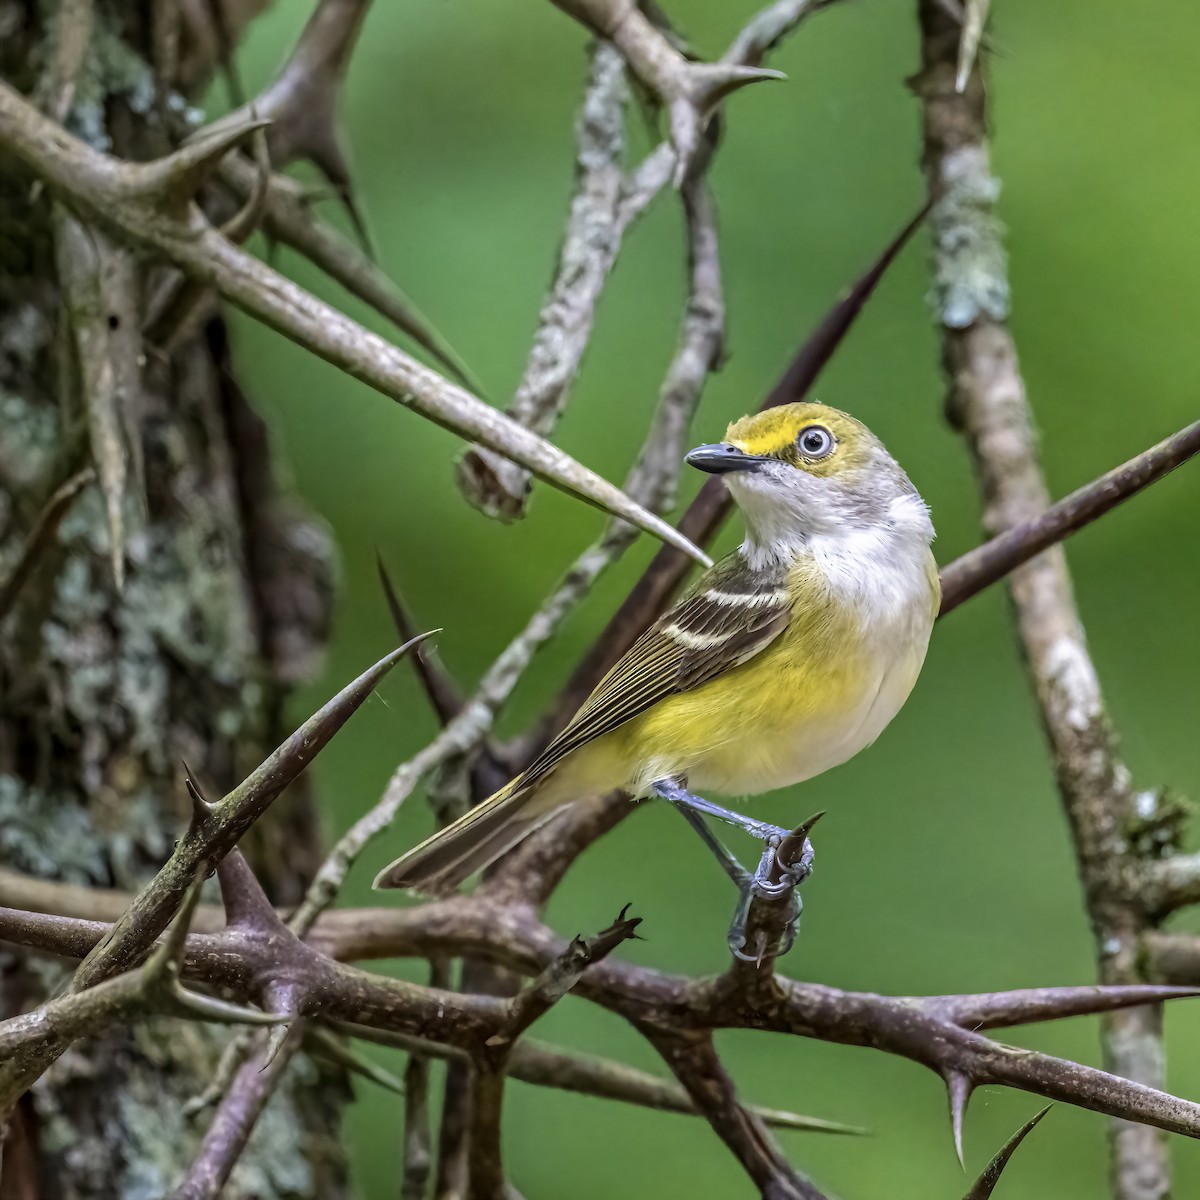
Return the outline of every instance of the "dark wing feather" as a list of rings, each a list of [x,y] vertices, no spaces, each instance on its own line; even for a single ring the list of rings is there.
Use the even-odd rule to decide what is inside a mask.
[[[553,770],[568,754],[635,717],[670,695],[694,689],[760,653],[787,627],[792,612],[782,571],[752,572],[738,551],[717,563],[692,590],[654,623],[607,673],[570,722],[525,772],[522,783],[530,786]]]

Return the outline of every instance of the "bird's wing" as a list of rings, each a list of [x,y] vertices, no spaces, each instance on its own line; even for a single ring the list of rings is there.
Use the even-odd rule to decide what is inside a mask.
[[[711,567],[692,590],[662,615],[611,668],[570,722],[525,772],[521,783],[531,786],[554,769],[568,754],[635,717],[667,697],[696,688],[759,654],[787,627],[793,610],[783,571],[751,571],[738,551]]]

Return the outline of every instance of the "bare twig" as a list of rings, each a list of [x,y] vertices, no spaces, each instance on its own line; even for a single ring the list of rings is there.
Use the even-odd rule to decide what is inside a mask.
[[[255,1051],[239,1068],[203,1139],[199,1150],[184,1179],[171,1195],[171,1200],[210,1200],[220,1195],[262,1111],[305,1037],[305,1022],[296,1020],[290,1023],[280,1045],[272,1053],[268,1038],[261,1038]]]
[[[759,66],[768,54],[806,18],[816,12],[833,4],[837,0],[778,0],[760,12],[745,25],[722,57],[722,61],[750,67]]]
[[[515,421],[544,436],[552,431],[562,411],[591,336],[596,304],[618,253],[625,229],[640,209],[630,211],[623,203],[624,110],[628,94],[623,57],[607,42],[597,41],[593,47],[590,77],[576,128],[575,189],[550,293],[543,308],[521,381],[507,412]],[[490,515],[511,521],[523,515],[530,482],[528,473],[508,459],[478,447],[469,448],[459,463],[458,482],[469,501]],[[647,204],[652,195],[643,192],[638,199]]]
[[[513,1046],[508,1068],[508,1078],[539,1086],[547,1087],[682,1115],[701,1115],[684,1088],[676,1082],[662,1079],[622,1063],[592,1055],[567,1052],[530,1037],[524,1037]],[[331,1022],[331,1027],[341,1034],[408,1051],[412,1055],[467,1062],[470,1056],[454,1047],[344,1022]],[[796,1113],[749,1104],[748,1109],[761,1118],[768,1127],[786,1130],[854,1136],[866,1135],[866,1129]]]
[[[75,473],[53,492],[38,515],[23,544],[18,558],[0,586],[0,622],[9,613],[22,588],[56,534],[59,524],[82,489],[96,478],[93,468],[87,467]]]
[[[500,1028],[476,1051],[469,1109],[470,1121],[468,1156],[471,1197],[504,1199],[506,1189],[501,1156],[501,1116],[504,1084],[514,1045],[519,1037],[577,984],[588,966],[601,961],[624,941],[633,936],[642,918],[628,918],[628,904],[610,926],[591,939],[576,937],[527,988],[509,1002]]]

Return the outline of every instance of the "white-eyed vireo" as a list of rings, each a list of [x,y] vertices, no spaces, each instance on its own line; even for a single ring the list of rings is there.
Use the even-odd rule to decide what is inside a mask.
[[[694,449],[685,461],[703,471],[722,475],[746,521],[746,541],[717,563],[642,636],[606,675],[567,726],[523,773],[467,814],[396,860],[377,877],[376,886],[442,892],[453,888],[518,843],[567,802],[619,788],[636,798],[659,794],[685,810],[730,821],[757,837],[774,839],[786,832],[713,804],[688,790],[750,796],[811,778],[847,760],[874,741],[905,703],[921,668],[940,600],[938,573],[930,548],[934,533],[925,503],[900,466],[871,432],[849,415],[819,404],[798,402],[740,419],[728,428],[724,442]]]

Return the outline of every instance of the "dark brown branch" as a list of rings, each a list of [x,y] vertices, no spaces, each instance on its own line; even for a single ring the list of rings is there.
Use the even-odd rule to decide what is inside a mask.
[[[592,938],[575,937],[529,986],[508,1002],[502,1026],[476,1051],[468,1112],[470,1123],[468,1142],[469,1193],[473,1200],[504,1200],[506,1191],[501,1154],[501,1121],[504,1085],[515,1041],[578,983],[587,967],[602,961],[624,941],[634,936],[642,918],[627,918],[628,905],[608,928]]]
[[[1011,527],[941,569],[943,616],[983,589],[1000,580],[1040,552],[1060,542],[1152,484],[1200,452],[1200,422],[1194,423],[1052,505],[1040,515]]]
[[[117,1023],[145,1014],[160,1013],[196,1020],[251,1025],[272,1023],[270,1015],[185,989],[179,980],[187,930],[199,888],[193,885],[168,935],[140,967],[104,980],[94,986],[57,996],[30,1012],[0,1022],[0,1120],[5,1120],[19,1097],[44,1069],[76,1040],[103,1032]]]
[[[413,665],[426,696],[443,727],[462,711],[464,702],[461,692],[432,647],[422,645],[413,656]],[[393,623],[401,640],[406,642],[417,636],[418,632],[387,572],[381,556],[377,552],[376,561],[379,578]]]
[[[977,1086],[1002,1084],[1125,1119],[1200,1138],[1200,1106],[1092,1068],[993,1042],[976,1029],[982,1020],[995,1027],[1019,1021],[1109,1011],[1195,995],[1196,989],[1095,987],[977,996],[894,998],[774,978],[771,989],[749,997],[726,977],[692,980],[609,960],[589,965],[572,991],[635,1022],[676,1031],[753,1028],[878,1049],[911,1059],[943,1076],[960,1074]],[[306,991],[322,1016],[448,1043],[472,1053],[504,1027],[512,1012],[507,1003],[491,997],[440,992],[339,965],[329,957],[473,955],[533,974],[546,968],[569,949],[529,913],[464,896],[411,909],[365,910],[327,914],[314,930],[305,977]],[[188,977],[201,978],[239,998],[258,996],[261,979],[276,970],[277,946],[262,947],[238,931],[188,937],[185,961]],[[109,927],[76,919],[0,910],[0,939],[58,953],[77,954],[97,942]]]
[[[238,1070],[204,1137],[199,1150],[184,1180],[171,1195],[171,1200],[213,1200],[220,1195],[261,1114],[292,1058],[299,1049],[305,1035],[305,1021],[295,1020],[288,1029],[281,1044],[272,1055],[266,1038],[262,1038],[253,1053]]]
[[[641,1031],[660,1054],[687,1092],[697,1109],[738,1160],[763,1197],[769,1200],[826,1200],[824,1194],[792,1168],[761,1119],[738,1101],[735,1089],[714,1048],[711,1033],[699,1032],[681,1034],[642,1026]]]

